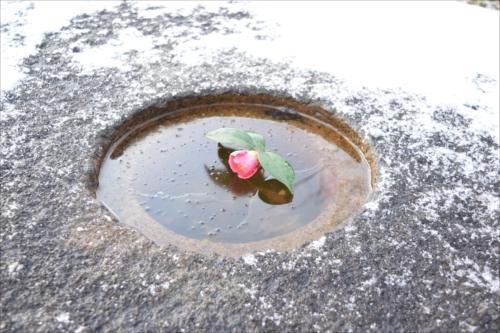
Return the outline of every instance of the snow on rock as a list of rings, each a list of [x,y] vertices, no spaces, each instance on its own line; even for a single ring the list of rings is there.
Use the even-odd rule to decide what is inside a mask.
[[[42,42],[45,34],[52,32],[56,32],[64,26],[70,23],[70,20],[76,16],[101,10],[110,9],[116,7],[117,3],[112,1],[91,1],[87,2],[83,1],[74,2],[70,1],[3,1],[0,3],[1,33],[1,65],[0,69],[1,77],[0,85],[2,90],[8,90],[14,88],[17,83],[24,77],[24,73],[22,69],[22,60],[35,52]]]
[[[2,200],[0,283],[4,313],[0,330],[25,331],[35,327],[41,331],[58,331],[63,323],[70,330],[128,330],[132,322],[138,330],[169,331],[225,331],[228,327],[244,331],[274,330],[293,331],[498,331],[500,296],[498,275],[499,203],[498,12],[455,2],[307,2],[188,2],[2,2],[0,157]],[[377,155],[377,181],[372,200],[345,226],[291,252],[266,251],[237,260],[184,252],[174,247],[159,248],[134,231],[120,226],[88,191],[86,165],[95,158],[93,154],[118,123],[153,102],[181,96],[227,91],[281,95],[316,103],[344,118],[366,139]],[[54,305],[63,302],[66,313],[54,313]]]

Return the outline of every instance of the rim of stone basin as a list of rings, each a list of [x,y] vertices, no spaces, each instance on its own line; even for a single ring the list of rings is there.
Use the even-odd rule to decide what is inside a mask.
[[[371,190],[369,196],[362,201],[357,210],[352,212],[336,223],[328,223],[335,212],[332,207],[321,212],[320,217],[291,232],[268,239],[244,243],[218,243],[206,239],[202,240],[194,239],[178,234],[161,225],[152,217],[147,214],[138,202],[132,200],[127,205],[129,218],[125,224],[132,227],[159,245],[174,245],[186,250],[201,253],[212,252],[231,257],[239,256],[247,253],[263,251],[270,249],[278,251],[287,251],[299,247],[306,242],[316,239],[328,232],[338,229],[350,221],[360,210],[362,206],[372,198],[377,176],[376,159],[372,150],[359,134],[350,127],[347,122],[321,107],[315,104],[306,104],[289,97],[279,97],[263,94],[253,95],[230,93],[215,95],[208,95],[177,98],[153,105],[138,111],[121,123],[105,131],[101,138],[101,142],[93,158],[91,169],[88,175],[88,188],[96,198],[101,167],[109,152],[119,140],[135,129],[145,123],[153,124],[157,121],[161,122],[163,117],[175,111],[192,109],[196,107],[225,104],[251,104],[264,105],[289,109],[305,116],[311,117],[330,126],[347,140],[348,144],[342,149],[355,149],[354,154],[361,154],[368,164],[370,171]]]

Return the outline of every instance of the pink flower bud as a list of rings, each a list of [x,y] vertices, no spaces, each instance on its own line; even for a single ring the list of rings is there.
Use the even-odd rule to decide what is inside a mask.
[[[258,153],[255,151],[239,150],[231,153],[228,162],[230,167],[233,172],[235,172],[240,179],[247,179],[252,177],[256,173],[259,168]]]

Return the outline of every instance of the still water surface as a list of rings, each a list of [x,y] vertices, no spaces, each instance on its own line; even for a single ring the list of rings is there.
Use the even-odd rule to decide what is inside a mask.
[[[268,239],[291,232],[315,220],[326,207],[334,207],[343,212],[352,204],[358,206],[360,201],[364,201],[370,191],[370,167],[356,147],[334,130],[316,120],[284,112],[280,109],[257,105],[224,105],[200,107],[171,114],[142,125],[132,130],[113,146],[102,165],[99,177],[98,197],[122,222],[127,223],[130,203],[141,205],[142,212],[175,233],[193,239],[206,239],[221,243],[244,243]],[[227,156],[231,151],[206,138],[204,134],[221,127],[231,127],[259,133],[266,137],[266,150],[272,150],[286,158],[296,170],[295,192],[293,196],[277,181],[268,179],[266,174],[259,172],[249,180],[241,180],[227,167]]]

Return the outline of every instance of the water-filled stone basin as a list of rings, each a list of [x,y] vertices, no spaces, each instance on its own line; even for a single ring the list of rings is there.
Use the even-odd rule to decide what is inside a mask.
[[[345,124],[327,112],[316,107],[309,107],[294,101],[276,98],[224,95],[217,98],[211,97],[190,99],[161,107],[152,108],[122,126],[112,141],[101,163],[97,196],[119,221],[134,228],[161,245],[173,244],[190,250],[235,255],[255,250],[277,249],[282,250],[290,249],[337,227],[358,211],[368,198],[373,184],[372,167],[367,156],[367,149]],[[231,150],[206,138],[205,133],[221,127],[230,127],[260,133],[265,137],[267,149],[278,153],[285,157],[296,170],[295,190],[293,195],[280,183],[261,171],[248,180],[239,179],[228,167],[227,160]]]

